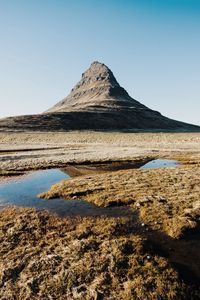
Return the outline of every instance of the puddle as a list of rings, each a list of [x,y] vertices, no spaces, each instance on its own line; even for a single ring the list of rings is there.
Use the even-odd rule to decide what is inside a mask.
[[[141,167],[140,167],[141,169],[148,168],[161,168],[172,167],[176,167],[178,164],[179,163],[175,160],[159,159],[155,159],[157,160],[153,160],[147,163]]]
[[[47,210],[52,213],[59,215],[60,217],[69,216],[100,216],[104,215],[113,217],[126,216],[132,214],[132,210],[128,208],[115,207],[111,208],[100,208],[96,206],[85,201],[75,200],[65,200],[60,198],[56,199],[49,200],[37,198],[38,194],[49,189],[52,185],[62,180],[70,178],[71,177],[60,170],[56,169],[51,169],[53,170],[37,171],[32,173],[20,179],[14,181],[6,182],[0,184],[0,208],[3,208],[11,206],[31,208],[34,208],[38,210]]]
[[[65,179],[69,179],[71,177],[66,173],[58,169],[50,169],[52,170],[38,171],[34,172],[24,177],[18,179],[14,181],[4,182],[0,183],[0,209],[11,206],[31,208],[34,208],[38,210],[47,210],[52,213],[54,213],[62,217],[67,216],[100,216],[104,215],[114,217],[126,216],[130,216],[133,212],[130,208],[120,207],[100,208],[83,200],[65,200],[60,198],[56,199],[49,200],[37,198],[37,195],[42,192],[47,191],[51,186],[60,181]],[[173,160],[165,160],[157,159],[149,162],[139,168],[155,168],[174,167],[178,165],[177,161]]]

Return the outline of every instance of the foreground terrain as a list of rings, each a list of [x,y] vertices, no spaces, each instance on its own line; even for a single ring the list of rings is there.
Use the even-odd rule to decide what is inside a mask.
[[[0,217],[1,233],[1,246],[0,250],[1,260],[1,284],[0,295],[1,299],[112,299],[198,299],[197,278],[189,271],[186,276],[179,274],[179,268],[169,262],[165,255],[149,237],[142,234],[134,220],[118,219],[85,219],[69,219],[61,220],[47,214],[24,209],[22,210],[6,210],[2,212]]]
[[[60,167],[68,169],[75,175],[82,175],[57,184],[40,196],[45,198],[62,197],[69,199],[83,199],[102,207],[115,206],[131,207],[133,211],[132,217],[114,218],[103,217],[73,218],[61,219],[46,212],[37,212],[31,209],[20,209],[8,208],[0,212],[0,299],[148,299],[200,299],[200,259],[199,250],[200,244],[199,235],[200,213],[200,134],[135,134],[75,132],[73,133],[46,134],[38,133],[0,133],[0,141],[0,164],[1,180],[7,180],[31,170]],[[134,169],[153,158],[176,159],[181,164],[175,168],[140,170]]]

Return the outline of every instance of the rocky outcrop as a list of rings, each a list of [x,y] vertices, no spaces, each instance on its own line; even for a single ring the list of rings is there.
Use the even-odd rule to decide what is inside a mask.
[[[24,131],[28,130],[51,131],[82,130],[121,130],[136,131],[140,130],[145,131],[200,131],[200,127],[173,120],[163,116],[158,112],[147,107],[131,97],[124,88],[120,86],[110,69],[104,64],[97,62],[93,62],[88,70],[82,74],[82,78],[72,90],[70,94],[51,108],[42,114],[36,115],[23,116],[6,118],[0,120],[0,131],[11,130]]]

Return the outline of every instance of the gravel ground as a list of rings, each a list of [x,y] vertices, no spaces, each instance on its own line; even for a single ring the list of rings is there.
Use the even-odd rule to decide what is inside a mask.
[[[178,152],[185,153],[189,151],[197,152],[200,151],[200,133],[173,133],[175,134],[159,133],[150,134],[144,133],[113,133],[91,132],[70,132],[66,133],[0,133],[0,173],[7,171],[11,172],[25,170],[64,166],[69,163],[95,162],[106,161],[131,160],[141,157],[151,156],[154,157],[167,157]]]

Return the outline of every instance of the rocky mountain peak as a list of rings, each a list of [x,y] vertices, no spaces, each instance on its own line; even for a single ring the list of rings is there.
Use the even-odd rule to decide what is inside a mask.
[[[103,110],[108,109],[121,109],[125,106],[130,106],[132,107],[139,106],[143,108],[144,106],[137,101],[131,98],[128,94],[125,89],[120,86],[112,72],[106,65],[95,60],[86,71],[82,75],[81,79],[75,86],[71,91],[69,95],[59,102],[53,107],[46,112],[59,112],[79,110],[93,110],[98,108],[98,110],[103,109]]]
[[[200,127],[194,125],[188,124],[170,119],[163,116],[158,112],[151,109],[131,97],[124,88],[119,85],[112,72],[105,64],[95,61],[90,66],[82,75],[80,80],[72,90],[69,95],[45,112],[38,115],[23,116],[7,118],[0,120],[0,131],[11,130],[28,131],[32,130],[47,131],[84,130],[123,130],[134,131],[138,130],[159,131],[164,131],[168,130],[173,131],[200,131]]]
[[[93,85],[91,84],[105,85],[109,85],[113,87],[118,86],[120,86],[119,85],[112,72],[106,65],[97,61],[94,61],[86,71],[82,74],[82,78],[81,79],[78,83],[72,90],[73,91],[79,88],[79,87]]]

